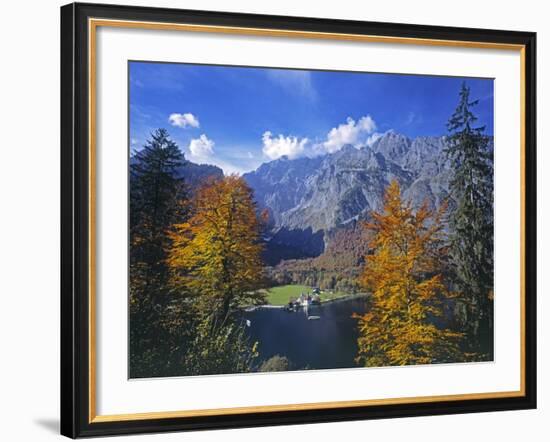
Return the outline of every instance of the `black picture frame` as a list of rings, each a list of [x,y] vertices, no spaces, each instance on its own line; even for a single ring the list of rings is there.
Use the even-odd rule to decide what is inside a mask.
[[[433,415],[536,408],[536,33],[370,22],[157,8],[74,3],[61,7],[61,434],[72,438],[109,435],[276,425]],[[90,198],[88,145],[89,137],[89,39],[88,18],[98,18],[167,23],[176,23],[345,34],[384,36],[406,38],[520,45],[524,47],[524,145],[524,282],[524,396],[504,397],[328,408],[312,410],[278,411],[191,417],[172,417],[96,422],[90,419],[90,344],[89,266],[90,246],[87,234],[90,224],[89,202]]]

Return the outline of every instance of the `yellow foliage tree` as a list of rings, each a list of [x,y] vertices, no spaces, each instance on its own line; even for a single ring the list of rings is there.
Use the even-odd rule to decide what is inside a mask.
[[[367,256],[365,268],[360,283],[372,293],[370,309],[363,315],[355,315],[359,323],[358,354],[357,361],[366,366],[409,365],[459,361],[461,357],[458,343],[463,334],[437,327],[434,320],[443,315],[444,299],[452,296],[446,289],[443,279],[443,271],[445,260],[443,242],[442,217],[446,209],[443,205],[439,211],[431,211],[426,204],[416,211],[402,200],[399,185],[395,180],[386,188],[383,213],[372,213],[373,220],[365,225],[372,237],[370,246],[374,253]]]
[[[256,210],[251,190],[242,178],[233,175],[208,182],[199,189],[194,200],[193,214],[187,222],[175,225],[172,237],[173,243],[168,262],[173,271],[176,285],[185,287],[195,295],[195,301],[200,313],[213,319],[218,327],[223,326],[234,307],[262,302],[265,295],[258,291],[263,281],[260,235],[261,227],[256,215]]]

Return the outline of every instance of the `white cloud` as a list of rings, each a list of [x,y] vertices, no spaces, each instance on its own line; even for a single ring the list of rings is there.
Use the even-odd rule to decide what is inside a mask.
[[[317,93],[314,87],[311,76],[311,72],[299,70],[288,70],[275,69],[271,70],[266,70],[269,79],[283,88],[289,93],[293,94],[297,94],[313,100],[317,99]]]
[[[376,132],[375,132],[366,139],[365,145],[370,147],[371,146],[380,138],[384,135],[384,133]]]
[[[327,141],[315,146],[317,151],[324,153],[332,153],[341,149],[344,145],[349,144],[358,147],[365,145],[369,145],[375,141],[371,138],[378,136],[372,133],[376,130],[376,123],[369,114],[360,118],[357,122],[352,118],[348,117],[345,123],[340,124],[339,126],[331,129],[327,135]]]
[[[199,138],[191,140],[188,147],[192,157],[196,159],[203,159],[209,157],[214,153],[213,149],[215,144],[213,140],[209,139],[205,134],[201,134]]]
[[[182,114],[178,113],[172,113],[168,119],[171,124],[178,127],[183,128],[189,127],[198,128],[199,126],[199,121],[197,117],[190,113],[186,113]]]
[[[285,155],[292,159],[297,157],[306,156],[312,157],[329,153],[333,153],[339,151],[344,145],[349,144],[357,148],[365,146],[370,146],[384,134],[376,132],[376,123],[369,114],[360,118],[356,121],[350,117],[343,123],[331,129],[327,135],[325,141],[310,142],[309,138],[299,138],[295,136],[285,136],[280,134],[274,137],[271,131],[267,131],[262,135],[263,147],[263,152],[265,156],[272,160],[279,158]]]
[[[235,174],[240,175],[256,169],[262,162],[260,157],[256,157],[249,151],[240,149],[234,146],[230,147],[222,145],[218,145],[204,133],[197,138],[191,140],[186,148],[187,159],[197,164],[207,164],[220,167],[225,175]]]
[[[309,140],[306,138],[299,139],[294,136],[284,136],[281,134],[277,137],[273,137],[273,135],[270,131],[266,131],[262,136],[263,148],[263,153],[272,160],[279,158],[285,155],[292,159],[302,155]]]

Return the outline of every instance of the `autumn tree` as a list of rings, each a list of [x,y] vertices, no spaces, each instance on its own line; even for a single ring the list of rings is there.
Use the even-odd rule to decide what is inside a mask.
[[[169,276],[166,260],[171,241],[168,231],[176,219],[184,220],[188,204],[182,180],[177,175],[177,169],[183,161],[183,156],[175,142],[171,140],[166,130],[158,129],[151,134],[151,138],[130,159],[130,285],[130,370],[133,377],[155,374],[155,365],[167,365],[167,361],[157,364],[158,354],[171,342],[165,322],[171,317],[168,313],[174,309],[168,309],[171,298],[167,296]]]
[[[410,205],[402,201],[398,181],[393,181],[386,190],[384,198],[384,210],[380,213],[372,212],[372,221],[365,225],[372,236],[370,246],[373,252],[367,256],[363,274],[360,279],[361,284],[372,294],[368,313],[356,316],[359,325],[358,352],[357,362],[368,366],[409,365],[456,361],[460,359],[459,342],[461,334],[437,326],[435,321],[443,315],[445,299],[451,296],[446,289],[443,278],[444,266],[442,219],[445,207],[436,212],[430,211],[427,203],[415,212]]]
[[[200,368],[201,374],[246,371],[255,355],[254,343],[249,343],[243,330],[244,326],[235,313],[241,307],[265,302],[265,295],[259,290],[263,284],[263,265],[261,259],[262,246],[260,241],[261,223],[258,219],[252,192],[243,179],[234,175],[206,182],[198,191],[195,198],[191,216],[188,221],[174,225],[173,242],[169,262],[172,271],[173,285],[181,287],[192,294],[193,308],[198,319],[197,330],[190,345],[185,364],[192,370]]]
[[[485,127],[476,125],[477,118],[471,110],[479,101],[470,99],[470,88],[463,84],[460,93],[459,103],[448,123],[449,137],[446,152],[452,166],[453,174],[450,184],[450,193],[457,207],[450,213],[450,234],[451,254],[458,287],[467,302],[469,313],[467,323],[471,343],[479,340],[479,321],[492,322],[493,274],[494,261],[493,256],[493,166],[492,151],[489,147],[490,138],[485,135]]]

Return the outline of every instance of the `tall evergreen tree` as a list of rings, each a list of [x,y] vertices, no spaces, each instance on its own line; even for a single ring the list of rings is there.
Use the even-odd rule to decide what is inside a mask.
[[[176,176],[177,167],[183,162],[183,155],[174,141],[170,139],[167,130],[159,129],[152,133],[142,149],[135,153],[130,162],[130,315],[131,369],[136,377],[143,370],[149,370],[159,350],[170,341],[167,335],[168,328],[160,324],[167,319],[166,308],[169,301],[168,292],[169,271],[166,261],[171,242],[168,231],[176,220],[181,221],[185,216],[187,201],[182,180]]]
[[[492,326],[493,269],[493,158],[490,139],[486,134],[484,126],[476,126],[477,119],[471,109],[478,104],[478,100],[470,100],[470,89],[463,83],[459,96],[459,104],[448,122],[449,137],[446,152],[454,174],[450,183],[450,195],[456,205],[450,216],[451,253],[459,289],[463,294],[469,307],[468,328],[474,346],[479,342],[480,323],[484,322]]]

